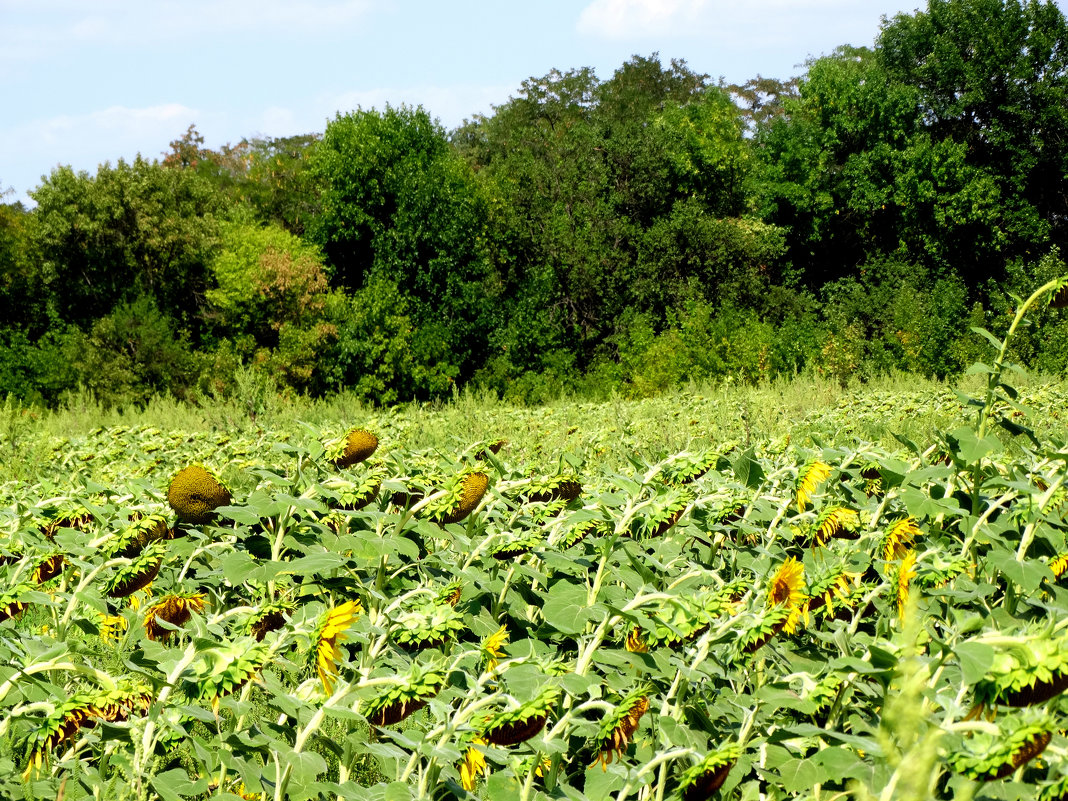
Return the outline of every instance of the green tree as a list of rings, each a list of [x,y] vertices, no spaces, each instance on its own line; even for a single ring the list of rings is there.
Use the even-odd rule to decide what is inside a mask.
[[[936,143],[948,139],[961,147],[968,166],[989,176],[1000,196],[999,224],[1007,236],[993,263],[978,263],[972,281],[1003,273],[999,267],[1012,257],[1036,254],[1050,242],[1064,246],[1068,237],[1068,195],[1063,188],[1068,169],[1068,21],[1054,2],[1007,0],[930,0],[926,11],[909,15],[899,14],[885,24],[878,41],[879,59],[892,80],[918,88],[924,129]]]
[[[403,287],[412,301],[412,312],[418,331],[438,330],[460,374],[469,374],[485,355],[488,264],[485,255],[486,205],[468,165],[452,151],[443,129],[421,108],[402,107],[340,114],[329,123],[312,159],[312,174],[322,183],[321,210],[310,235],[323,249],[334,285],[352,293],[378,275]]]
[[[132,163],[101,164],[95,176],[59,167],[30,195],[38,204],[33,214],[29,234],[41,279],[49,298],[50,314],[56,319],[85,326],[109,313],[116,306],[143,296],[152,297],[160,310],[189,326],[197,320],[207,286],[207,266],[217,235],[217,214],[223,211],[222,198],[196,172],[169,169],[138,156]]]

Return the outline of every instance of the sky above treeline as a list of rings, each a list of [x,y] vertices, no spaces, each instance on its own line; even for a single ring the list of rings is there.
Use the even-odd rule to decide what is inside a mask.
[[[802,73],[804,60],[831,52],[837,45],[873,45],[882,17],[926,7],[926,0],[541,0],[521,3],[457,0],[0,0],[0,189],[13,189],[5,200],[33,202],[25,195],[59,164],[94,173],[99,163],[142,155],[156,159],[193,123],[213,149],[252,136],[277,137],[321,131],[337,112],[402,104],[421,105],[448,129],[515,96],[525,78],[588,65],[605,80],[631,56],[658,53],[665,66],[673,58],[684,59],[693,70],[733,83],[757,76],[785,78]]]

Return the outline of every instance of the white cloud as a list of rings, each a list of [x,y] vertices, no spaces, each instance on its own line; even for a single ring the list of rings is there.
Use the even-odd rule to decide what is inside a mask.
[[[680,35],[691,31],[694,23],[700,19],[707,5],[707,0],[595,0],[581,12],[577,25],[580,32],[612,39],[622,39],[655,35]]]

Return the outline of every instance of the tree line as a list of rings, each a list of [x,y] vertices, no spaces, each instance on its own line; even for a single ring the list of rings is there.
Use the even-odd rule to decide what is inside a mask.
[[[845,47],[809,62],[801,76],[724,85],[678,61],[636,55],[604,80],[585,67],[528,79],[506,103],[447,132],[422,106],[338,113],[321,134],[247,140],[212,150],[193,125],[159,158],[102,164],[93,175],[58,167],[30,193],[37,206],[0,205],[0,393],[51,405],[81,387],[110,404],[139,403],[160,392],[191,399],[232,395],[253,374],[298,393],[320,395],[344,389],[377,403],[433,399],[466,385],[488,388],[509,399],[533,402],[570,392],[649,394],[691,379],[755,380],[811,369],[843,379],[896,369],[949,377],[983,354],[971,327],[1003,328],[1013,295],[1060,271],[1068,233],[1068,24],[1054,2],[1010,0],[930,0],[926,10],[885,19],[873,48]],[[1041,332],[1018,339],[1018,358],[1049,372],[1068,370],[1068,319],[1051,308]]]

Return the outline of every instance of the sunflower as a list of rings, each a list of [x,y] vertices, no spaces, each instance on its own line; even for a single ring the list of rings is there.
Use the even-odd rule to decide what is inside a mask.
[[[414,663],[406,676],[396,678],[394,683],[385,691],[369,702],[363,711],[369,722],[376,726],[388,726],[395,725],[422,708],[441,691],[445,684],[446,674],[440,670],[426,668]]]
[[[1060,578],[1068,569],[1068,551],[1057,556],[1049,562],[1049,567],[1055,577]]]
[[[625,643],[626,650],[633,653],[648,653],[649,648],[646,636],[644,631],[640,626],[636,626],[628,632]]]
[[[915,551],[909,550],[902,560],[898,568],[896,584],[897,584],[897,604],[899,621],[903,618],[904,610],[908,600],[911,580],[916,576],[917,572],[915,567],[916,559]]]
[[[1022,707],[1042,704],[1068,690],[1068,634],[1054,637],[1045,632],[1038,632],[1017,638],[1015,644],[1001,649],[995,654],[989,673],[975,685],[975,695],[980,708],[1002,704],[1012,707]]]
[[[814,460],[805,464],[798,474],[795,486],[797,507],[800,512],[804,511],[817,487],[831,475],[831,467],[820,460]]]
[[[465,752],[459,769],[462,787],[469,792],[473,792],[478,777],[486,773],[487,766],[484,754],[477,746],[484,746],[488,744],[484,738],[475,736],[472,740],[471,744]]]
[[[342,657],[338,644],[346,639],[344,632],[350,627],[363,610],[360,600],[351,600],[326,611],[323,615],[313,639],[317,669],[326,695],[330,695],[333,691],[334,682],[338,675],[337,664]]]
[[[882,556],[885,561],[893,561],[903,558],[912,544],[921,533],[913,517],[906,517],[899,520],[887,531],[882,544]]]
[[[190,619],[193,612],[201,613],[205,604],[205,595],[201,593],[172,593],[162,597],[146,609],[144,625],[147,636],[152,640],[165,642],[169,640],[174,630],[161,625],[159,621],[165,621],[175,627],[181,627]]]
[[[639,727],[641,719],[649,708],[648,688],[640,687],[629,694],[602,720],[594,742],[598,757],[590,766],[601,764],[603,771],[607,770],[607,766],[615,759],[621,758],[635,732]]]
[[[822,608],[825,615],[834,615],[834,601],[843,600],[851,594],[852,587],[860,585],[862,573],[842,570],[812,583],[807,590],[807,599],[804,612],[806,617],[811,613]]]
[[[550,712],[560,698],[561,690],[556,686],[548,685],[534,699],[520,704],[517,708],[502,711],[488,718],[485,723],[482,734],[486,741],[495,745],[506,746],[516,745],[537,735],[544,727],[548,719]]]
[[[346,436],[345,440],[330,444],[327,449],[327,455],[333,462],[336,468],[341,469],[350,467],[369,458],[375,452],[380,442],[376,435],[363,429],[352,429]]]
[[[698,801],[709,798],[722,786],[731,770],[741,755],[741,748],[736,744],[729,744],[709,753],[701,760],[683,773],[680,779],[680,793],[683,801]]]
[[[168,488],[167,495],[168,502],[177,513],[180,522],[198,525],[209,523],[213,520],[215,508],[230,504],[232,500],[231,493],[221,482],[216,475],[201,465],[194,464],[180,470],[173,478]]]
[[[832,507],[821,512],[816,524],[816,529],[812,545],[824,546],[831,537],[841,537],[846,539],[855,538],[855,532],[860,522],[858,513],[854,510],[846,507]]]
[[[262,605],[252,616],[245,621],[244,633],[251,635],[259,642],[263,640],[269,632],[277,630],[284,626],[287,616],[296,606],[289,600],[279,600]]]
[[[803,605],[806,599],[804,591],[804,565],[794,557],[790,557],[781,566],[769,582],[767,603],[768,607],[783,606],[790,612],[784,627],[787,633],[794,633],[803,613]]]
[[[1005,736],[982,733],[975,735],[972,741],[962,750],[951,752],[946,758],[952,770],[979,781],[989,781],[1007,777],[1042,753],[1051,741],[1053,725],[1048,720],[1015,727]]]
[[[446,500],[453,499],[451,504],[447,508],[430,511],[429,515],[432,520],[442,525],[457,523],[463,520],[476,509],[486,492],[489,482],[488,476],[481,472],[472,472],[467,474],[459,481],[458,485]]]
[[[506,655],[504,648],[509,639],[508,633],[505,626],[501,625],[499,629],[494,633],[482,639],[480,646],[481,655],[487,671],[491,671],[495,669],[501,657]]]

